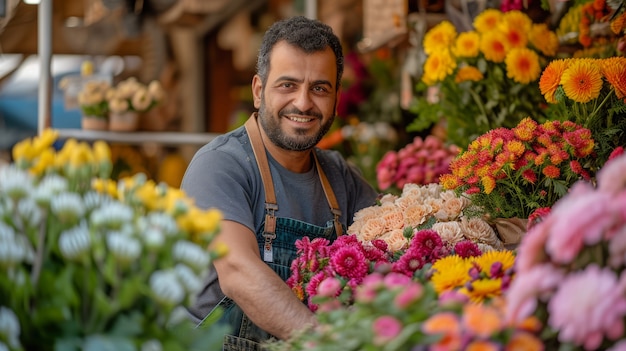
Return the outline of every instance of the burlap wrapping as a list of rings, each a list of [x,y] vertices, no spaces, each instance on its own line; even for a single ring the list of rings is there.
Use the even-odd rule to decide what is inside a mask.
[[[528,219],[524,218],[497,218],[492,221],[496,230],[497,234],[504,244],[505,248],[512,250],[518,246],[526,232],[527,225]]]

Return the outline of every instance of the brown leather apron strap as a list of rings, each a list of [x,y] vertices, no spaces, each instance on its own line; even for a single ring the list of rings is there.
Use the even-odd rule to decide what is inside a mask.
[[[334,221],[335,229],[337,236],[343,235],[343,228],[339,219],[342,213],[339,206],[334,193],[330,184],[320,164],[317,156],[317,152],[314,150],[312,151],[314,158],[315,162],[318,173],[323,189],[329,205],[334,217]]]

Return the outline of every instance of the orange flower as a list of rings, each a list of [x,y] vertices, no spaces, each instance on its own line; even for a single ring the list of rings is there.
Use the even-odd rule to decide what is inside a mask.
[[[538,338],[533,335],[529,333],[524,332],[520,332],[513,335],[509,341],[505,346],[505,351],[543,351],[544,347],[543,343]]]
[[[480,304],[467,304],[463,306],[462,322],[464,327],[473,334],[482,338],[487,338],[500,330],[504,326],[504,322],[501,316],[495,308]]]
[[[616,94],[617,98],[621,99],[626,96],[626,57],[611,57],[601,61],[601,67],[602,73],[607,80],[613,88]],[[623,14],[626,15],[626,12]]]
[[[515,81],[523,84],[527,84],[537,79],[539,76],[541,69],[539,63],[539,57],[535,52],[527,48],[514,48],[507,54],[505,59],[507,74],[507,76]]]
[[[464,349],[466,351],[498,351],[499,349],[498,345],[490,341],[480,340],[476,341],[473,341],[468,344]]]
[[[561,78],[563,73],[569,66],[570,61],[568,60],[559,59],[551,61],[543,72],[540,79],[539,83],[539,87],[541,92],[544,96],[547,102],[552,103],[556,103],[555,93],[560,84]]]
[[[441,50],[446,50],[451,49],[457,34],[456,30],[454,26],[451,22],[447,21],[442,21],[426,33],[424,37],[423,44],[424,50],[427,55],[432,55],[437,52]]]
[[[626,12],[623,12],[622,14],[618,16],[610,23],[610,27],[614,34],[620,34],[622,31],[626,29]]]
[[[487,60],[492,61],[498,63],[504,61],[508,49],[506,37],[500,32],[496,31],[492,31],[484,34],[481,39],[480,46],[480,50],[484,55]]]
[[[460,333],[461,327],[457,316],[451,312],[444,312],[433,315],[424,322],[422,328],[424,333],[429,334],[443,334],[443,338],[438,341],[435,345],[443,349],[447,349],[451,350],[458,349],[461,345],[461,337]]]
[[[484,190],[486,194],[490,194],[495,188],[496,184],[495,179],[491,176],[485,176],[481,178],[481,182],[484,188]]]
[[[475,57],[478,55],[479,51],[480,36],[477,32],[473,31],[464,32],[459,35],[456,40],[453,52],[457,57]]]
[[[513,130],[515,135],[519,140],[524,141],[530,141],[533,136],[533,134],[537,127],[537,122],[528,117],[519,122],[519,123]]]
[[[457,72],[456,76],[455,77],[455,81],[456,83],[460,83],[466,81],[479,81],[483,79],[483,75],[476,67],[472,66],[464,66],[466,67],[461,67]]]
[[[445,80],[446,76],[452,73],[456,67],[456,61],[452,57],[449,50],[441,50],[428,56],[424,65],[424,73],[422,80],[428,85],[432,85],[439,81]]]
[[[495,29],[502,18],[502,12],[496,9],[487,9],[478,15],[477,15],[473,21],[473,25],[479,33],[485,33]]]
[[[460,180],[457,176],[450,174],[445,174],[440,177],[440,183],[444,189],[448,190],[452,190],[457,188],[460,184]]]
[[[542,23],[540,24],[533,24],[529,35],[529,39],[532,45],[540,51],[547,56],[552,56],[556,55],[557,50],[559,47],[559,39],[556,33],[550,30],[547,24]]]
[[[561,80],[562,86],[567,97],[568,97],[576,102],[585,103],[590,101],[598,97],[602,86],[602,76],[599,68],[595,61],[582,59],[574,60],[571,64],[563,73]]]
[[[542,171],[542,172],[546,177],[554,179],[558,178],[560,175],[560,169],[557,167],[553,165],[547,165]]]
[[[506,37],[507,46],[511,48],[522,48],[526,47],[528,40],[527,34],[527,30],[521,27],[516,26],[514,23],[504,23],[499,26],[500,31],[504,34],[505,39]]]

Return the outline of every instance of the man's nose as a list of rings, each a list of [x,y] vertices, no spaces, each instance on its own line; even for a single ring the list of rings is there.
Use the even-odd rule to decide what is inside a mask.
[[[307,89],[302,89],[298,91],[294,101],[294,106],[298,108],[301,111],[306,111],[310,110],[313,106],[313,101],[311,98],[311,92]]]

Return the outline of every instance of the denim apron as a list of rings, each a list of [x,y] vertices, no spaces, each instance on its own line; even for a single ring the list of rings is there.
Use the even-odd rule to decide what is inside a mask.
[[[288,279],[291,273],[290,268],[292,262],[296,257],[295,241],[305,236],[312,239],[322,237],[332,241],[345,231],[339,220],[341,213],[333,191],[320,165],[315,150],[313,156],[319,177],[321,182],[332,214],[334,219],[329,221],[324,228],[297,220],[288,218],[279,218],[274,215],[278,208],[276,201],[272,179],[267,158],[256,119],[255,113],[248,120],[245,125],[261,175],[265,190],[265,221],[261,231],[256,236],[262,258],[284,281]],[[219,323],[225,323],[231,326],[232,335],[225,335],[223,345],[223,351],[259,351],[263,350],[261,343],[276,338],[257,326],[245,315],[240,307],[230,298],[224,297],[218,306],[224,311]]]

